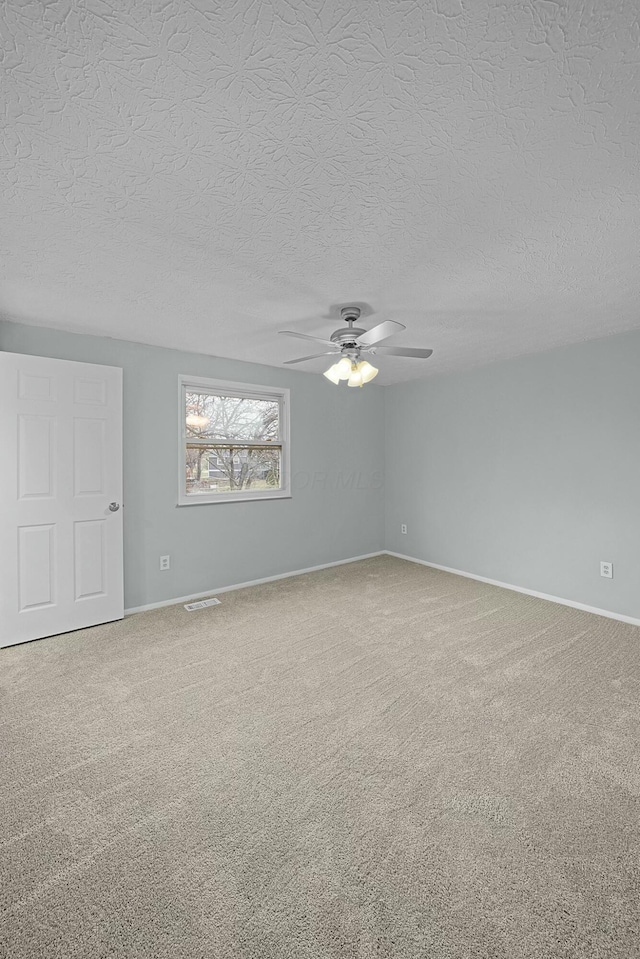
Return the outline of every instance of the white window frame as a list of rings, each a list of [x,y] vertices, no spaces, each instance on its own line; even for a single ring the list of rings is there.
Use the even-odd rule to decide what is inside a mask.
[[[290,389],[258,385],[184,375],[180,375],[178,392],[179,420],[178,441],[179,445],[178,464],[179,471],[178,484],[178,506],[188,506],[222,503],[291,498],[290,459]],[[225,493],[209,493],[187,494],[185,460],[187,438],[186,431],[186,392],[192,388],[197,391],[206,391],[216,394],[254,399],[277,401],[280,409],[281,483],[281,488],[274,490],[236,490]],[[251,441],[243,442],[237,445],[254,446]],[[210,446],[217,445],[211,441]]]

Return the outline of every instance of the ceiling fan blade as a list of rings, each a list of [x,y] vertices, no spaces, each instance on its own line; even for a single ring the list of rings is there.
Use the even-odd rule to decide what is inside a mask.
[[[303,362],[317,358],[328,355],[338,355],[339,351],[328,351],[325,353],[321,353],[303,357],[286,361],[284,361],[287,365]]]
[[[278,331],[280,335],[286,335],[322,343],[322,344],[335,346],[336,344],[331,340],[311,335],[296,332],[292,331]]]
[[[406,329],[404,325],[395,321],[387,320],[377,325],[357,338],[357,343],[369,346],[388,338],[394,334]]]
[[[403,347],[381,346],[371,351],[372,353],[379,354],[403,356],[421,358],[427,358],[431,356],[434,350],[429,349],[409,348]]]

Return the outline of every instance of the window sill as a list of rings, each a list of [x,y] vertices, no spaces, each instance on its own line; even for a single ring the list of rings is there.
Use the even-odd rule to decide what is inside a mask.
[[[184,507],[210,505],[225,503],[231,503],[261,501],[292,498],[292,492],[285,490],[272,493],[266,493],[262,491],[251,494],[229,494],[221,493],[214,496],[202,495],[196,495],[188,497],[181,497],[176,505],[179,508]]]

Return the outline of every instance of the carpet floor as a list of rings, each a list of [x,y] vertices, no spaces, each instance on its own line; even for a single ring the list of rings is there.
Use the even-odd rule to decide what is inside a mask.
[[[1,740],[0,955],[14,959],[132,957],[172,959],[585,959],[640,957],[640,629],[383,555],[372,559],[221,595],[222,605],[189,613],[181,605],[135,615],[126,620],[0,651],[2,714]]]

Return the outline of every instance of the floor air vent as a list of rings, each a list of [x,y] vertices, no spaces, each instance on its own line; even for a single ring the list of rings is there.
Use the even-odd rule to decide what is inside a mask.
[[[191,611],[217,605],[219,605],[221,601],[215,597],[210,599],[204,600],[183,605],[186,610]]]

